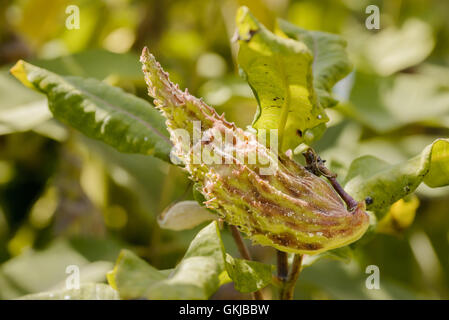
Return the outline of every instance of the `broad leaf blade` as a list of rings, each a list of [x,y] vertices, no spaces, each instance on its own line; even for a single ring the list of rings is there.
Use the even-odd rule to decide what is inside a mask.
[[[32,64],[60,75],[71,75],[96,78],[100,80],[108,79],[108,82],[122,82],[126,83],[143,82],[142,74],[138,59],[139,57],[132,53],[120,54],[115,53],[102,49],[92,49],[73,54],[52,59],[42,59],[32,60]],[[34,130],[39,133],[43,134],[49,126],[47,121],[52,117],[51,113],[48,109],[47,100],[38,93],[24,88],[22,84],[18,83],[9,73],[10,66],[5,66],[0,69],[0,135],[23,131]]]
[[[431,187],[441,187],[449,184],[449,139],[438,139],[423,150],[421,154],[407,161],[395,165],[391,165],[384,161],[372,156],[365,156],[355,159],[350,166],[345,182],[345,190],[357,200],[362,201],[368,197],[371,198],[366,208],[377,213],[382,212],[386,212],[390,205],[414,191],[422,181]]]
[[[354,253],[351,246],[346,246],[339,248],[320,253],[316,255],[305,255],[301,267],[303,269],[312,265],[316,262],[324,258],[338,260],[345,263],[349,263],[353,259]]]
[[[223,249],[217,223],[213,222],[200,231],[192,242],[184,257],[178,265],[169,275],[165,272],[157,270],[149,265],[130,251],[123,251],[118,261],[114,270],[108,276],[108,280],[111,285],[119,291],[121,297],[126,299],[143,297],[149,299],[207,299],[217,290],[222,283],[220,279],[222,274],[225,270],[223,256]]]
[[[377,32],[373,33],[360,25],[351,29],[347,35],[351,40],[352,52],[356,53],[355,57],[359,56],[359,61],[358,66],[371,73],[373,71],[382,76],[389,76],[401,70],[418,65],[426,59],[432,52],[435,46],[435,35],[429,23],[415,18],[410,18],[405,20],[399,28],[393,25],[383,28]]]
[[[187,200],[189,201],[184,201],[178,202],[168,207],[158,216],[157,221],[160,227],[164,229],[174,230],[177,231],[182,230],[191,229],[205,222],[217,219],[218,215],[212,213],[208,209],[201,205],[196,201]]]
[[[430,187],[434,188],[444,186],[449,184],[449,139],[439,139],[429,146],[423,151],[424,155],[428,157],[429,169],[427,173],[424,177],[424,183]]]
[[[115,53],[102,49],[89,49],[81,52],[52,59],[40,59],[31,61],[31,63],[39,67],[61,75],[70,75],[83,77],[94,78],[101,80],[111,76],[116,77],[122,80],[137,82],[138,81],[143,81],[141,69],[139,62],[139,57],[133,53]]]
[[[119,300],[119,296],[117,292],[109,286],[105,284],[97,284],[93,283],[91,284],[85,284],[81,285],[79,289],[73,289],[59,290],[27,295],[17,299],[19,300]]]
[[[230,255],[226,253],[226,269],[229,276],[234,283],[235,289],[243,293],[254,292],[265,287],[272,282],[272,276],[273,266],[255,261],[251,261],[242,259],[234,258]]]
[[[144,297],[147,295],[147,290],[154,284],[167,278],[167,276],[141,259],[129,250],[122,250],[117,261],[113,271],[107,274],[108,281],[111,286],[120,292],[121,297],[124,299],[128,299]]]
[[[333,86],[350,72],[352,68],[345,50],[347,44],[344,39],[337,35],[324,32],[306,30],[292,24],[282,19],[278,19],[278,28],[289,37],[305,43],[312,53],[314,58],[312,67],[313,71],[313,82],[321,107],[326,108],[334,106],[337,102],[331,95],[331,91]]]
[[[297,41],[276,36],[257,21],[246,7],[241,7],[237,14],[238,37],[240,45],[238,57],[238,63],[254,93],[258,101],[259,107],[252,126],[257,129],[278,129],[279,139],[279,146],[282,151],[293,149],[306,139],[313,140],[312,129],[318,128],[322,129],[328,118],[323,109],[319,104],[313,87],[312,62],[312,54],[305,44]]]
[[[382,77],[358,71],[355,75],[356,80],[350,94],[350,104],[341,105],[340,111],[346,116],[352,118],[373,130],[380,133],[388,132],[415,123],[422,123],[428,125],[438,125],[445,126],[444,119],[449,110],[449,87],[443,83],[448,81],[449,68],[439,68],[444,76],[440,77],[428,71],[419,71],[413,74],[402,73],[394,76]]]
[[[381,233],[396,235],[400,235],[404,230],[411,226],[413,222],[418,208],[420,203],[418,197],[415,195],[410,195],[394,203],[389,209],[387,213],[378,223],[376,230],[376,232]]]
[[[11,70],[12,74],[25,85],[47,95],[49,107],[55,118],[70,125],[90,137],[107,143],[121,152],[138,153],[155,156],[168,161],[171,145],[166,131],[163,117],[146,101],[124,92],[120,89],[94,79],[85,79],[77,77],[61,76],[20,60]]]

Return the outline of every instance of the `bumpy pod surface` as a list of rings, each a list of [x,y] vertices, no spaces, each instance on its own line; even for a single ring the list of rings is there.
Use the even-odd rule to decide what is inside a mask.
[[[155,105],[163,114],[174,145],[174,155],[181,161],[193,180],[200,186],[199,191],[206,197],[205,205],[214,210],[228,223],[236,226],[255,243],[274,247],[286,252],[314,254],[346,245],[359,239],[368,228],[369,218],[365,211],[365,205],[361,201],[353,211],[348,211],[341,198],[327,182],[311,173],[298,163],[259,142],[255,134],[244,131],[217,114],[215,110],[199,99],[180,89],[170,81],[168,75],[145,47],[141,57],[145,79],[149,89],[149,95],[153,97]],[[217,161],[201,161],[198,157],[198,150],[209,149]],[[202,139],[194,139],[197,129],[201,129]],[[191,139],[183,139],[180,130],[186,133]],[[274,162],[276,170],[266,170]],[[257,161],[248,161],[253,157],[257,154]]]

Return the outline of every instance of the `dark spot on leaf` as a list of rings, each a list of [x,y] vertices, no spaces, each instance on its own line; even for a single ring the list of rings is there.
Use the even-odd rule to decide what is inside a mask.
[[[296,132],[300,138],[301,136],[302,138],[302,131],[299,129],[297,129]]]
[[[369,205],[373,203],[373,201],[372,197],[369,196],[365,198],[365,202],[368,206]]]
[[[237,42],[238,40],[242,40],[241,39],[237,31],[236,29],[236,31],[233,35],[231,39],[231,42]]]
[[[252,38],[259,30],[260,29],[252,30],[254,29],[250,29],[248,32],[247,36],[249,36],[245,39],[244,40],[244,41],[249,42]]]

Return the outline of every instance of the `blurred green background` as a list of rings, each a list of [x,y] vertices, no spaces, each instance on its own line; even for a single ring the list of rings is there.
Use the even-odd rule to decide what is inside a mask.
[[[314,146],[343,178],[352,159],[368,153],[395,164],[418,153],[436,138],[449,136],[449,4],[446,0],[388,0],[382,1],[338,0],[306,1],[273,0],[257,1],[217,0],[1,0],[0,11],[0,299],[9,299],[62,286],[66,278],[65,267],[70,264],[80,265],[82,282],[105,281],[105,272],[110,270],[121,248],[130,248],[157,268],[169,268],[176,264],[199,229],[177,232],[161,230],[156,223],[156,216],[171,203],[192,198],[192,187],[184,172],[157,159],[138,155],[120,154],[104,144],[89,139],[52,119],[44,97],[25,88],[7,72],[19,58],[58,73],[98,78],[148,100],[138,59],[141,49],[146,45],[180,86],[201,97],[241,127],[250,125],[257,104],[248,86],[238,75],[235,59],[237,48],[230,40],[234,31],[234,15],[239,5],[246,5],[263,24],[272,29],[277,16],[305,28],[341,34],[348,42],[348,51],[355,71],[335,87],[335,94],[342,103],[327,112],[331,119],[327,133]],[[449,299],[449,188],[431,189],[421,185],[413,197],[398,205],[397,210],[410,218],[417,208],[415,220],[410,226],[393,223],[357,247],[351,262],[323,259],[302,271],[296,291],[297,299]],[[367,30],[365,9],[370,3],[380,7],[380,30]],[[380,268],[380,290],[369,290],[365,288],[366,267],[373,264]],[[67,5],[77,5],[80,10],[80,28],[69,30],[65,26]],[[249,297],[236,292],[230,283],[221,288],[213,298],[236,299]],[[251,247],[254,256],[258,261],[274,262],[274,249]],[[228,234],[224,232],[225,247],[237,257],[237,252]]]

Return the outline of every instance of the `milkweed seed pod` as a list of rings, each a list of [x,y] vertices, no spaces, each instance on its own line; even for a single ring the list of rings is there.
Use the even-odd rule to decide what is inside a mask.
[[[178,159],[189,173],[191,179],[200,186],[199,191],[206,197],[205,205],[216,212],[228,223],[236,226],[255,243],[274,247],[285,252],[314,254],[346,245],[359,239],[368,228],[369,219],[363,202],[359,202],[355,208],[349,212],[339,196],[328,183],[285,155],[277,153],[270,135],[270,146],[265,146],[254,133],[244,131],[217,114],[215,110],[202,101],[170,82],[168,75],[145,47],[141,57],[145,79],[149,89],[149,95],[153,97],[155,105],[163,114],[174,146],[174,159]],[[210,155],[205,159],[198,159],[206,155]],[[196,137],[201,131],[201,139]]]

